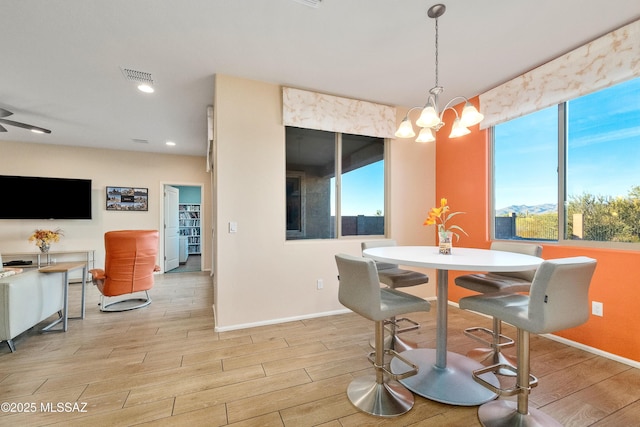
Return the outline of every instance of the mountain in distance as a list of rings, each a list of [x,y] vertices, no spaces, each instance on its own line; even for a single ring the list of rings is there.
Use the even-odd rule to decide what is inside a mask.
[[[556,213],[558,212],[557,204],[549,203],[544,204],[536,205],[531,206],[529,205],[513,205],[503,208],[496,210],[496,216],[502,216],[509,215],[512,213],[516,213],[518,216],[526,214],[535,215],[535,214]]]

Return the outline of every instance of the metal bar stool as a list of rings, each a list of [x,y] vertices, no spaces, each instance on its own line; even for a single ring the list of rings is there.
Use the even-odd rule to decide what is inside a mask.
[[[425,274],[416,271],[399,268],[400,267],[396,264],[375,261],[378,272],[379,282],[384,284],[390,288],[394,289],[413,286],[428,283],[429,277]],[[397,351],[404,351],[418,348],[417,344],[401,337],[400,334],[418,329],[420,324],[406,317],[398,318],[393,317],[385,321],[385,325],[388,326],[390,333],[389,337],[385,339],[385,348],[391,348]],[[387,240],[366,241],[361,243],[361,250],[377,247],[396,246],[396,240],[389,239]]]
[[[384,348],[384,320],[397,315],[413,312],[430,310],[430,303],[421,298],[392,289],[381,288],[378,279],[378,274],[374,260],[343,254],[339,254],[335,256],[339,274],[339,302],[361,316],[375,322],[375,351],[368,356],[375,369],[375,375],[359,376],[350,383],[347,390],[348,398],[355,407],[362,411],[373,415],[387,417],[397,416],[406,413],[414,406],[414,395],[397,380],[407,378],[417,373],[418,367],[401,356],[396,351]],[[401,373],[393,374],[385,360],[385,355],[393,356],[408,366],[407,370]]]
[[[589,319],[588,289],[596,266],[596,260],[586,257],[574,257],[544,261],[538,269],[532,283],[529,295],[509,293],[495,293],[461,298],[459,304],[461,308],[493,316],[517,327],[517,367],[501,364],[493,365],[473,372],[473,376],[476,381],[496,393],[506,396],[517,395],[517,402],[502,400],[491,401],[480,406],[478,412],[479,421],[485,426],[562,426],[556,420],[539,410],[528,406],[528,398],[532,388],[539,382],[530,372],[530,333],[538,334],[551,333],[581,325]],[[501,369],[509,369],[517,374],[516,386],[506,389],[498,388],[482,379],[481,375],[491,372],[496,373]]]
[[[470,274],[457,277],[454,282],[458,286],[484,294],[488,294],[496,292],[509,292],[516,293],[529,291],[536,270],[531,271]],[[464,334],[480,342],[487,347],[476,348],[468,352],[467,356],[481,362],[487,361],[491,364],[515,365],[516,361],[501,352],[502,348],[514,346],[514,340],[502,334],[502,322],[494,316],[492,329],[481,327],[473,327],[465,329]],[[542,252],[542,246],[528,243],[512,242],[492,242],[490,250],[520,253],[540,257]],[[510,376],[514,375],[510,369],[501,369],[500,374]]]

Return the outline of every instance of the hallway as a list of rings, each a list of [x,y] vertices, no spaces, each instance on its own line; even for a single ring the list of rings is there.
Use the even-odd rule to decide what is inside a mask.
[[[201,255],[189,255],[185,264],[181,264],[176,268],[168,271],[165,273],[173,273],[194,272],[201,271]]]

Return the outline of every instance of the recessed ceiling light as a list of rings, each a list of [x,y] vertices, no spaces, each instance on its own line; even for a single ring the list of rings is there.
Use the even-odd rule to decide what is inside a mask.
[[[154,92],[154,88],[151,86],[147,84],[141,84],[136,87],[139,89],[139,90],[145,93],[152,93]]]
[[[167,141],[166,144],[168,146],[175,146],[176,144],[175,142],[171,141]]]

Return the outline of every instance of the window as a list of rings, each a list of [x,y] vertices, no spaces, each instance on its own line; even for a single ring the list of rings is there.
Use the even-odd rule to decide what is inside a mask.
[[[576,241],[632,243],[640,240],[640,78],[631,80],[535,113],[495,126],[493,134],[494,201],[495,239],[572,240]]]
[[[328,239],[343,236],[372,235],[384,235],[385,186],[384,181],[384,139],[372,137],[344,134],[291,127],[286,127],[286,185],[287,239]]]
[[[558,132],[557,107],[552,107],[505,123],[494,127],[494,196],[495,216],[495,237],[499,239],[516,239],[557,240],[558,220],[557,202],[558,198],[557,180],[558,160]]]
[[[567,207],[567,223],[565,239],[616,242],[639,242],[640,228],[640,78],[638,78],[567,102],[567,118],[568,128],[566,169]]]

